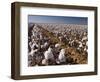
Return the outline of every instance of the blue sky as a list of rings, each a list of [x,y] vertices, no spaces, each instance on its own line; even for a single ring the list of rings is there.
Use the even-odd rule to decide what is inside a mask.
[[[29,15],[28,18],[28,23],[54,23],[67,24],[76,24],[87,25],[88,21],[87,23],[88,19],[87,17],[75,17],[61,16],[49,16],[35,15]]]

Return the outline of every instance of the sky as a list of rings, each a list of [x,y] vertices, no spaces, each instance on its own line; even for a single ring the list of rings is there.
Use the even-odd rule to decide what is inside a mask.
[[[56,23],[60,24],[58,23],[63,24],[74,24],[87,25],[88,18],[86,17],[75,17],[61,16],[49,16],[35,15],[29,15],[28,18],[28,23]]]

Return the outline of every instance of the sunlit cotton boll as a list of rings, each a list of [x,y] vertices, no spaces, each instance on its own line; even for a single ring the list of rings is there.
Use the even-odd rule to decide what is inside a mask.
[[[47,51],[45,51],[44,55],[45,59],[48,59],[46,60],[50,59],[54,59],[53,53],[52,52],[52,48],[49,47]]]
[[[58,58],[60,62],[65,62],[66,60],[65,53],[65,49],[61,49],[60,54],[59,52],[59,57]]]

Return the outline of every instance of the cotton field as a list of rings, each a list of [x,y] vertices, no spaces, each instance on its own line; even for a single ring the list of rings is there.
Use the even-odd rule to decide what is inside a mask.
[[[50,24],[36,23],[32,23],[28,25],[28,66],[40,66],[57,65],[70,65],[83,64],[87,64],[88,62],[88,34],[87,25],[68,24]]]

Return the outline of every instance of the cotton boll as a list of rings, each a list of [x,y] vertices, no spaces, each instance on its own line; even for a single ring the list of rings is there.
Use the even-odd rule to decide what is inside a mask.
[[[58,58],[60,62],[65,62],[66,60],[65,53],[65,49],[61,49],[60,53],[59,54]]]
[[[44,54],[45,58],[46,59],[48,60],[49,59],[54,59],[53,52],[52,54],[52,49],[50,47],[47,51],[46,50]]]
[[[46,65],[47,64],[47,60],[45,59],[42,60],[42,65]]]

